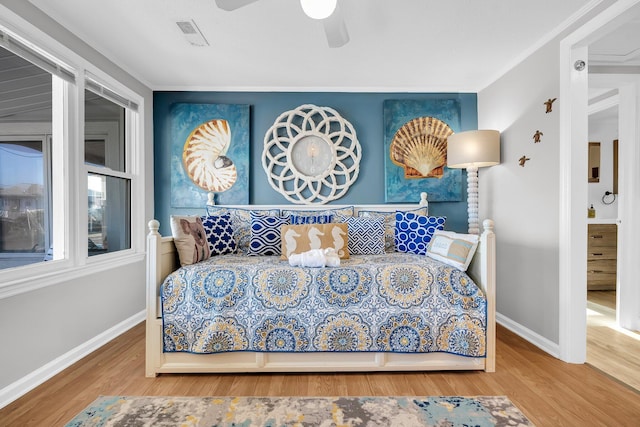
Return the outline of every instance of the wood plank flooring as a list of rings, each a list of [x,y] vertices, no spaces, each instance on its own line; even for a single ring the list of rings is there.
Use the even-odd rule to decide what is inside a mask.
[[[597,368],[636,389],[640,391],[640,333],[619,328],[615,325],[615,291],[588,291],[587,330],[587,363]]]
[[[162,375],[156,378],[144,378],[144,325],[140,324],[67,369],[0,411],[0,427],[27,426],[61,426],[100,395],[258,396],[327,396],[444,395],[507,395],[536,426],[636,426],[640,415],[640,394],[588,365],[567,364],[552,357],[500,326],[497,330],[497,369],[495,373],[473,372],[448,372],[320,374],[228,374]]]
[[[601,291],[587,291],[587,298],[588,302],[591,302],[608,308],[614,310],[616,309],[616,290],[603,290]]]

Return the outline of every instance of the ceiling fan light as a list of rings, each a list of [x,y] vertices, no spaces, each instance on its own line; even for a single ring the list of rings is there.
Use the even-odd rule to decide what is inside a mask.
[[[337,4],[337,0],[300,0],[302,8],[306,15],[313,19],[317,19],[319,20],[324,19],[328,17],[333,13],[335,9]]]

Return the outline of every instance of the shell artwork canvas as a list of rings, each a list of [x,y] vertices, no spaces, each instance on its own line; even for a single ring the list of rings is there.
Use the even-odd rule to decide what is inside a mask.
[[[422,192],[428,192],[430,202],[462,201],[462,170],[446,168],[447,138],[461,127],[460,108],[459,101],[455,99],[432,99],[430,100],[386,100],[383,104],[385,156],[385,202],[390,203],[405,203],[416,202],[415,197]]]
[[[248,179],[249,173],[249,105],[235,104],[204,104],[176,103],[171,106],[171,206],[183,208],[202,208],[207,202],[208,193],[214,193],[215,204],[247,204],[249,199]]]
[[[392,139],[390,149],[390,157],[392,162],[404,169],[404,174],[406,179],[421,178],[443,178],[447,157],[447,139],[453,132],[446,123],[433,117],[421,117],[410,120],[399,128]]]

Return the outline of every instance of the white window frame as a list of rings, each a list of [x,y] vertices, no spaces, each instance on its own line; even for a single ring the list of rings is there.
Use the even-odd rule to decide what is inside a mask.
[[[126,130],[123,134],[125,141],[124,147],[125,155],[125,159],[124,172],[117,171],[108,167],[100,166],[96,166],[84,163],[84,172],[85,176],[84,181],[86,184],[88,175],[92,174],[109,177],[129,179],[131,188],[131,198],[133,199],[133,185],[137,178],[134,174],[130,173],[131,167],[130,162],[131,152],[130,148],[131,142],[127,140]],[[104,139],[107,147],[118,146],[119,132],[118,127],[115,123],[109,122],[85,122],[85,139]],[[87,263],[98,262],[94,260],[99,259],[105,256],[111,256],[115,253],[122,255],[122,252],[133,252],[133,239],[131,235],[130,244],[131,248],[89,256],[87,247]],[[135,119],[135,114],[127,110],[125,113],[125,125],[128,120]],[[133,211],[133,200],[130,200],[130,209]],[[131,218],[133,212],[129,213]],[[109,155],[113,153],[106,152]],[[130,224],[131,228],[134,224]]]
[[[55,260],[25,266],[0,270],[0,299],[6,298],[45,287],[65,283],[76,278],[85,277],[110,269],[142,261],[145,255],[144,238],[144,127],[141,122],[144,116],[144,97],[130,89],[34,26],[0,5],[0,29],[15,36],[51,60],[59,60],[75,77],[75,85],[57,77],[52,80],[52,103],[60,108],[53,108],[51,136],[53,140],[51,156],[53,171],[51,184],[53,220],[52,238]],[[87,168],[84,162],[84,92],[86,75],[102,83],[117,94],[131,101],[138,109],[137,114],[127,110],[128,117],[125,132],[129,146],[127,160],[130,164],[128,171],[131,177],[131,248],[124,250],[88,257],[87,238]]]
[[[139,111],[143,102],[141,98],[114,80],[98,71],[94,72],[85,71],[85,78],[82,93],[82,132],[83,138],[82,149],[83,181],[84,185],[83,192],[84,207],[83,228],[85,233],[83,253],[87,264],[112,263],[120,258],[129,256],[139,253],[144,253],[145,249],[135,237],[140,234],[144,235],[144,205],[143,188],[141,184],[142,158],[141,158],[143,139],[140,123],[143,114]],[[131,198],[130,203],[130,248],[91,256],[88,255],[87,241],[88,219],[86,202],[88,198],[87,178],[89,173],[119,178],[128,179],[130,183]],[[107,131],[107,138],[118,138],[118,135],[109,135],[107,127],[98,128],[96,122],[85,122],[84,105],[84,92],[88,84],[94,87],[98,85],[104,89],[105,93],[101,95],[125,108],[125,128],[123,133],[124,139],[125,161],[124,172],[116,171],[111,168],[89,165],[84,162],[84,134],[94,134],[97,129],[99,134]],[[118,129],[111,129],[112,134]]]

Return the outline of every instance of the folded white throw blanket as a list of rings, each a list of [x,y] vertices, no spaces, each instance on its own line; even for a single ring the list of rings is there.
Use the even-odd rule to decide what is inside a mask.
[[[298,254],[293,254],[289,256],[289,263],[291,266],[312,267],[338,267],[340,264],[340,259],[334,248],[328,248],[324,249],[314,249]]]

